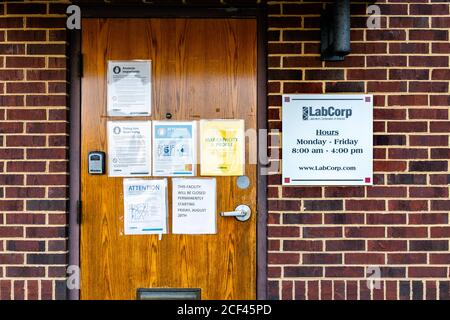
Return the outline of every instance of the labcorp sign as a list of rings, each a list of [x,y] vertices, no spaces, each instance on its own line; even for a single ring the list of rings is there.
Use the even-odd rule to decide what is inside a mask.
[[[282,173],[283,185],[372,185],[373,177],[373,95],[328,95],[284,95],[282,110]]]

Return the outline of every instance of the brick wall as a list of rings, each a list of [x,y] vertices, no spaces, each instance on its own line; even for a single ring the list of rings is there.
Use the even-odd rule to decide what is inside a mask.
[[[64,10],[61,5],[36,1],[32,3],[16,2],[0,3],[0,300],[9,299],[61,299],[65,297],[66,233],[67,164],[68,154],[66,92],[66,43]]]
[[[375,98],[374,119],[374,155],[375,185],[371,187],[282,187],[280,172],[270,177],[269,196],[269,297],[275,299],[450,299],[449,252],[450,229],[449,222],[449,137],[450,125],[448,108],[450,104],[449,83],[450,78],[449,59],[450,49],[449,34],[450,22],[448,1],[429,0],[413,1],[393,0],[377,1],[381,11],[382,28],[378,30],[367,30],[365,15],[367,4],[356,1],[352,6],[352,53],[342,62],[321,62],[319,56],[319,15],[323,1],[269,1],[269,122],[271,128],[281,129],[281,93],[373,93]],[[380,289],[369,290],[366,281],[366,273],[371,265],[380,267],[382,281]]]

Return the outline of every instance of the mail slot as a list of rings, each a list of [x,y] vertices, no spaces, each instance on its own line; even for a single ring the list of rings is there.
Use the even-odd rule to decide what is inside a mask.
[[[137,290],[137,300],[201,300],[201,288],[141,288]]]

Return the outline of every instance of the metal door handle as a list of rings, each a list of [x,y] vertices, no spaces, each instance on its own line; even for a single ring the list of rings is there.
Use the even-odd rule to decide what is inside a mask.
[[[240,206],[236,207],[235,211],[222,212],[219,214],[223,217],[234,217],[239,221],[247,221],[251,216],[251,210],[249,206],[245,205],[238,205]]]

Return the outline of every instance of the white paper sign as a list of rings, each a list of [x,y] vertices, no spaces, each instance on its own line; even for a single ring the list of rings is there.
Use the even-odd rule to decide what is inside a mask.
[[[108,61],[107,72],[107,112],[108,116],[151,116],[151,61],[132,61]]]
[[[107,125],[108,139],[108,171],[110,177],[151,176],[151,121],[108,121]]]
[[[125,235],[167,234],[167,179],[157,180],[124,179],[123,183],[124,193],[124,230]]]
[[[196,126],[194,122],[153,121],[153,176],[195,176],[196,168]]]
[[[340,95],[283,95],[282,118],[282,177],[283,185],[372,185],[373,181],[373,95]]]
[[[216,178],[207,179],[179,178],[172,179],[173,187],[172,195],[173,199],[172,233],[177,234],[217,234],[216,221]]]

